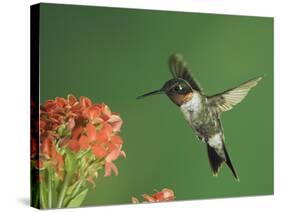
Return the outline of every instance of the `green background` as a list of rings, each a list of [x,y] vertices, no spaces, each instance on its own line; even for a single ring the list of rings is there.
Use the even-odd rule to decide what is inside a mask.
[[[87,196],[83,205],[94,205],[130,203],[132,196],[140,197],[143,193],[153,193],[155,189],[160,190],[165,187],[172,188],[178,200],[273,194],[273,22],[273,18],[217,15],[176,12],[141,10],[63,5],[42,4],[40,20],[40,95],[41,102],[59,96],[65,97],[71,93],[77,96],[87,96],[95,102],[105,102],[114,111],[120,113],[124,121],[121,133],[124,140],[124,149],[127,155],[126,159],[120,158],[116,163],[119,169],[119,176],[102,177],[103,172],[98,179],[96,189]],[[266,76],[249,94],[244,101],[229,112],[222,115],[222,119],[228,151],[240,178],[240,183],[236,182],[229,169],[224,165],[218,177],[213,177],[209,166],[205,145],[198,141],[177,107],[164,95],[155,96],[141,100],[136,100],[136,96],[161,87],[164,82],[171,78],[167,63],[169,55],[175,52],[182,53],[190,65],[193,75],[200,83],[205,93],[211,95],[237,85],[247,80],[262,75]]]

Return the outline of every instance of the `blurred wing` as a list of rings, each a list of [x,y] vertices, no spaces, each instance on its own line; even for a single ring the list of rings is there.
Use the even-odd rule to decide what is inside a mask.
[[[217,112],[219,113],[230,110],[237,104],[241,102],[246,96],[250,90],[252,88],[256,86],[258,82],[262,79],[262,77],[258,77],[258,78],[250,80],[234,88],[228,90],[219,94],[217,94],[213,96],[208,97],[208,101],[211,106],[215,108],[216,108]]]
[[[183,59],[183,56],[179,54],[172,54],[170,57],[169,62],[170,70],[174,78],[180,78],[186,80],[194,90],[201,92],[201,89],[197,82],[195,81],[191,75],[186,63]]]

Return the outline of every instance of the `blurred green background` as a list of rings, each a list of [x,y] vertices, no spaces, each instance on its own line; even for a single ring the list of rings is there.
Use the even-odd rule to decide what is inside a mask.
[[[158,11],[63,5],[41,4],[40,29],[40,96],[41,102],[59,96],[65,97],[71,93],[77,96],[87,96],[95,102],[105,102],[114,111],[120,113],[124,121],[121,133],[124,140],[124,149],[128,155],[126,159],[120,158],[116,163],[119,169],[119,176],[103,177],[101,173],[95,190],[90,192],[83,205],[94,205],[130,203],[132,196],[139,197],[144,193],[152,194],[154,189],[160,190],[165,187],[173,189],[178,200],[273,194],[273,18],[219,15]],[[227,148],[240,178],[240,183],[236,182],[229,169],[224,166],[218,177],[213,177],[209,166],[205,145],[198,141],[177,107],[164,95],[155,96],[141,100],[136,100],[136,96],[161,87],[164,82],[171,78],[168,67],[168,56],[176,51],[182,53],[188,62],[194,76],[200,83],[206,94],[214,94],[237,85],[249,79],[262,75],[266,76],[249,94],[246,99],[231,111],[222,115]]]

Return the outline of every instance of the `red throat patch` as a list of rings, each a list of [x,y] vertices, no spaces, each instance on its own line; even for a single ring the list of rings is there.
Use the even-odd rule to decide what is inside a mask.
[[[176,105],[181,106],[182,104],[187,102],[191,100],[193,96],[193,93],[191,92],[184,95],[175,94],[177,95],[168,96],[170,97],[170,98]]]

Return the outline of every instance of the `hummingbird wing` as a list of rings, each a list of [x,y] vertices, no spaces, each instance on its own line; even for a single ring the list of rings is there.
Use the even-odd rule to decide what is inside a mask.
[[[262,78],[263,77],[259,77],[254,79],[247,81],[236,87],[223,92],[212,96],[208,97],[208,101],[211,106],[216,109],[218,113],[221,113],[225,111],[231,110],[234,106],[242,101],[247,95],[251,88],[255,87],[257,84]]]
[[[192,76],[189,70],[185,61],[184,60],[182,55],[180,54],[172,54],[170,57],[169,62],[170,70],[174,78],[180,78],[186,80],[194,90],[201,92],[202,90],[199,85]]]

